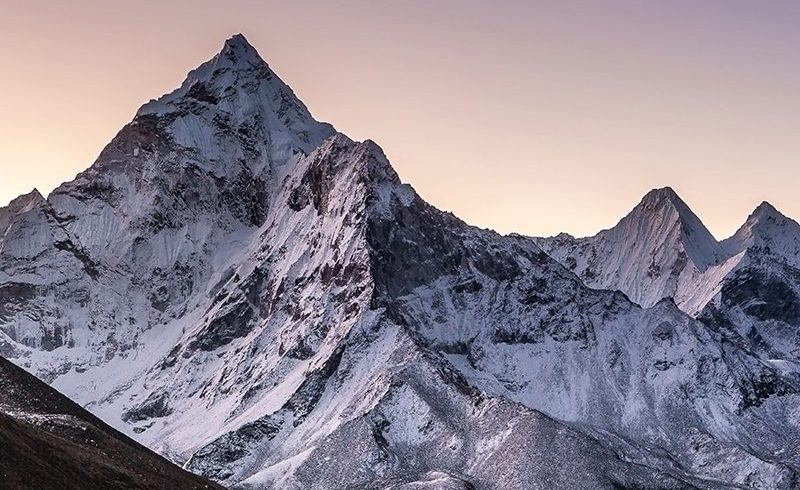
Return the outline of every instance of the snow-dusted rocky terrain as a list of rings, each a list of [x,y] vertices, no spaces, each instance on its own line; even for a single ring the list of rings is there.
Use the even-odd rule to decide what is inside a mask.
[[[649,307],[669,297],[684,312],[726,335],[729,341],[743,344],[767,362],[785,371],[800,372],[800,236],[800,224],[783,215],[767,202],[761,203],[732,237],[718,242],[689,208],[669,187],[652,191],[625,217],[614,227],[587,238],[574,238],[566,234],[534,240],[544,251],[580,277],[591,288],[620,290],[640,306]]]
[[[35,191],[0,210],[0,353],[51,383],[109,423],[193,471],[232,487],[257,488],[793,488],[800,485],[800,377],[797,373],[798,225],[764,204],[733,238],[719,244],[671,189],[654,191],[617,227],[588,239],[506,237],[470,226],[428,205],[398,177],[375,142],[355,142],[314,118],[240,34],[228,40],[220,54],[191,73],[179,89],[143,106],[86,171],[45,198]]]

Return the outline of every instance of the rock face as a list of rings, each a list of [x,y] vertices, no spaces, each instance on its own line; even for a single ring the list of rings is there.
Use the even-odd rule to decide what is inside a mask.
[[[720,243],[731,257],[719,268],[724,268],[729,272],[720,282],[719,294],[705,306],[698,316],[704,322],[729,332],[734,341],[742,342],[766,361],[785,371],[796,374],[800,369],[800,290],[800,224],[784,216],[768,203],[762,203],[732,237]]]
[[[592,237],[577,239],[564,235],[535,239],[549,255],[576,273],[592,288],[618,289],[645,307],[670,297],[680,308],[726,336],[728,340],[754,351],[763,360],[785,371],[798,373],[800,356],[800,225],[765,202],[759,205],[732,237],[718,243],[669,188],[650,192],[638,207],[615,227]],[[659,197],[668,196],[680,213],[669,213],[674,217],[682,215],[670,229],[684,231],[680,234],[637,233],[639,230],[663,229],[664,213],[651,204]]]
[[[0,473],[3,488],[26,489],[58,488],[63,489],[107,488],[132,489],[213,489],[221,487],[183,470],[113,429],[36,378],[0,357]]]
[[[101,154],[94,166],[48,196],[24,196],[0,212],[0,341],[2,352],[147,446],[215,481],[241,488],[673,488],[790,487],[800,484],[799,378],[786,365],[765,360],[738,331],[730,308],[696,320],[665,299],[687,277],[704,276],[727,262],[731,246],[718,244],[671,190],[650,194],[613,237],[636,233],[632,254],[655,253],[646,267],[598,240],[589,245],[505,236],[474,228],[430,206],[400,180],[375,142],[355,142],[314,119],[240,35],[235,37],[210,61],[191,73],[179,90],[146,104]],[[793,322],[792,312],[758,306],[763,295],[782,303],[790,294],[766,278],[726,293],[748,313]],[[589,279],[597,264],[612,265],[597,277],[621,276],[652,305],[647,309]],[[646,219],[652,212],[661,217],[655,226]]]

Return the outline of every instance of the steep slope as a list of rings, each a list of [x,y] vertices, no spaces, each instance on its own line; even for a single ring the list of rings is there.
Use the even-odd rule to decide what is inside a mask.
[[[90,259],[81,246],[58,218],[55,209],[35,190],[30,194],[19,198],[0,211],[0,223],[4,232],[0,244],[0,354],[8,355],[17,352],[14,343],[48,351],[60,346],[72,344],[73,340],[69,320],[62,316],[61,305],[81,303],[88,294],[88,287],[99,274],[98,266]],[[58,284],[71,284],[68,291],[58,290]]]
[[[689,318],[666,301],[644,310],[617,293],[589,289],[573,274],[546,255],[532,240],[478,230],[428,205],[399,179],[379,148],[372,142],[357,143],[316,121],[241,36],[236,36],[210,61],[193,72],[179,90],[146,105],[104,150],[92,167],[39,203],[25,233],[7,235],[0,253],[2,329],[10,356],[142,443],[197,472],[226,484],[260,488],[420,487],[505,488],[535,485],[545,488],[712,488],[738,486],[787,487],[798,483],[798,380],[713,328]],[[708,270],[721,253],[673,192],[653,194],[625,227],[646,237],[667,240],[674,246],[640,250],[672,265],[641,294],[670,289],[685,269]],[[22,250],[29,234],[42,250],[21,258],[6,250]],[[27,204],[3,211],[9,222],[28,219]],[[641,278],[642,270],[619,254],[613,264]],[[30,323],[23,343],[19,322]]]
[[[212,489],[218,486],[181,469],[111,428],[34,377],[0,357],[0,485],[4,488],[27,489],[84,489],[88,488],[151,489],[171,488],[182,489]]]
[[[719,294],[700,313],[698,318],[720,330],[730,332],[731,336],[783,370],[800,373],[800,224],[784,216],[768,203],[762,203],[732,237],[723,241],[722,246],[732,256],[726,264],[734,264],[720,281]]]
[[[692,286],[708,268],[719,263],[725,255],[721,247],[699,219],[670,187],[650,191],[636,207],[614,227],[587,238],[576,238],[563,234],[550,238],[537,239],[537,243],[551,256],[581,277],[592,288],[620,290],[636,303],[648,308],[666,297],[673,298],[679,306],[690,300],[694,293]]]
[[[92,167],[53,192],[47,201],[38,198],[33,209],[15,213],[12,205],[4,212],[13,223],[6,233],[0,256],[0,282],[8,292],[0,307],[4,335],[36,349],[31,354],[48,353],[35,361],[38,375],[49,380],[73,368],[84,369],[135,349],[140,335],[159,325],[159,334],[176,339],[180,332],[160,330],[173,319],[198,306],[197,290],[230,262],[233,254],[257,238],[257,231],[265,221],[271,195],[286,167],[334,133],[330,125],[316,122],[284,83],[274,74],[241,35],[229,39],[220,53],[190,74],[180,89],[144,106],[103,151]],[[64,357],[54,350],[63,345],[76,348]]]
[[[734,256],[746,251],[756,252],[772,255],[776,260],[783,261],[796,268],[800,265],[800,225],[795,221],[785,216],[767,202],[762,202],[753,212],[733,236],[720,243],[729,256]]]
[[[419,201],[411,189],[401,184],[379,149],[372,143],[354,143],[340,136],[324,144],[299,166],[299,174],[286,180],[288,207],[283,221],[305,225],[322,219],[324,229],[333,229],[327,222],[333,216],[351,216],[356,230],[346,243],[358,250],[356,266],[345,257],[335,258],[341,242],[330,238],[302,240],[306,243],[331,243],[334,253],[323,264],[308,258],[294,265],[300,277],[287,276],[296,284],[329,285],[329,298],[281,306],[304,316],[345,303],[348,307],[329,331],[316,327],[297,338],[311,363],[299,385],[292,385],[296,377],[275,375],[278,368],[258,360],[269,375],[257,375],[259,379],[273,379],[273,386],[263,386],[261,403],[242,397],[246,409],[223,429],[224,434],[193,453],[187,467],[224,482],[239,482],[242,487],[359,488],[423,481],[441,473],[459,488],[505,488],[529,481],[541,481],[542,488],[569,486],[575,475],[558,467],[568,457],[586,470],[582,478],[590,489],[642,485],[655,488],[683,488],[686,484],[662,471],[619,461],[617,455],[590,438],[515,404],[479,395],[447,362],[421,343],[418,332],[408,330],[404,322],[386,311],[373,271],[377,243],[370,240],[372,219],[394,219],[394,212]],[[274,325],[282,342],[289,339],[284,352],[297,352],[298,346],[291,343],[291,326],[275,315],[262,323],[259,334],[267,340],[275,338]],[[268,361],[297,366],[296,353],[281,357],[281,346],[254,348],[236,350],[264,353]],[[544,446],[545,436],[554,432],[565,435],[566,440]],[[520,456],[504,462],[503,472],[496,466],[511,449]],[[238,357],[237,367],[253,363],[247,355]],[[289,233],[274,232],[279,236],[299,236],[300,229]],[[349,291],[357,296],[337,298]],[[515,438],[507,430],[518,427]]]

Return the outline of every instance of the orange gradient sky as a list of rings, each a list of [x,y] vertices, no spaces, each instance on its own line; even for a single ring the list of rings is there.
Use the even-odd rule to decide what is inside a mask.
[[[563,231],[586,236],[614,224],[651,188],[672,185],[720,239],[732,233],[758,203],[766,199],[788,215],[800,218],[800,199],[797,192],[800,134],[800,2],[723,0],[617,1],[336,1],[81,1],[75,2],[0,0],[0,205],[37,186],[44,194],[90,165],[98,153],[144,102],[176,87],[189,70],[215,54],[229,35],[241,31],[320,120],[327,120],[354,139],[372,139],[382,146],[400,175],[431,203],[479,226],[534,235],[548,235]]]

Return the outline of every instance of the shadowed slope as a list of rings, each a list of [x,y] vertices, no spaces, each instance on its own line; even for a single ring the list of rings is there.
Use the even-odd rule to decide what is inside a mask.
[[[20,489],[85,489],[89,488],[120,489],[158,489],[165,488],[188,489],[222,488],[183,470],[111,428],[39,380],[0,357],[0,487]]]

